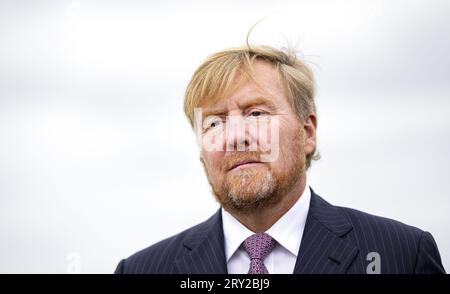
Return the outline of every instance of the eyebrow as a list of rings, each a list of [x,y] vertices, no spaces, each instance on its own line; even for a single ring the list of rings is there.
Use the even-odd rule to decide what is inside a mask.
[[[245,109],[256,106],[264,105],[268,107],[268,109],[273,111],[277,109],[275,105],[271,100],[267,98],[262,96],[259,96],[254,98],[247,101],[242,102],[238,102],[239,107],[243,109]],[[227,111],[225,111],[217,109],[213,109],[205,111],[204,110],[203,117],[207,117],[213,115],[219,116],[223,116],[227,114]]]
[[[244,109],[246,109],[253,106],[265,105],[266,106],[271,110],[275,110],[276,108],[275,104],[269,99],[265,97],[262,96],[258,96],[258,97],[242,103],[238,102],[239,106]]]

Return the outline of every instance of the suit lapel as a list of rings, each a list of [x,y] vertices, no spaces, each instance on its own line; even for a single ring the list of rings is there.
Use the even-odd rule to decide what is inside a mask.
[[[311,200],[310,207],[296,263],[294,270],[294,274],[309,273],[345,273],[353,262],[359,251],[359,249],[343,240],[343,237],[352,230],[352,225],[338,209],[327,202],[317,195],[311,190]]]
[[[227,269],[224,246],[224,237],[223,232],[221,210],[219,209],[214,215],[193,232],[189,234],[183,244],[187,252],[181,258],[176,261],[173,269],[174,273],[193,274],[227,274]]]

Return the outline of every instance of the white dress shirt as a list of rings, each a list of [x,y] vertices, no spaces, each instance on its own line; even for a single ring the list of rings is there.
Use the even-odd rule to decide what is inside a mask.
[[[265,232],[275,239],[278,243],[271,253],[265,258],[264,263],[267,269],[270,274],[289,274],[293,273],[309,209],[311,193],[307,182],[305,188],[301,196],[293,206],[274,224]],[[225,245],[225,253],[227,262],[228,274],[244,274],[248,273],[250,262],[248,254],[241,245],[245,239],[254,234],[229,213],[222,208],[222,216]]]

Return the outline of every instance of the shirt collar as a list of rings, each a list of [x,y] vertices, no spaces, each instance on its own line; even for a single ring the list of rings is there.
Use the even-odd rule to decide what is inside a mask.
[[[265,232],[268,234],[291,253],[297,257],[309,209],[311,194],[308,183],[308,181],[301,196],[293,206],[274,224]],[[225,253],[227,262],[239,248],[243,241],[254,233],[242,224],[233,216],[222,208],[222,217],[225,245]]]

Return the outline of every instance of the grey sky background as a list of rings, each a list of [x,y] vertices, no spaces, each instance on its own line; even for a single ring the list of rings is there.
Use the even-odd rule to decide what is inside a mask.
[[[410,1],[246,1],[81,1],[0,1],[0,273],[112,273],[120,259],[206,219],[219,207],[214,200],[199,160],[194,136],[182,111],[183,92],[192,73],[207,55],[224,48],[244,44],[248,29],[262,17],[274,13],[256,27],[250,38],[250,43],[265,44],[280,48],[295,44],[315,72],[318,88],[317,102],[319,118],[318,139],[322,159],[314,164],[308,174],[310,184],[315,191],[333,204],[346,206],[395,219],[431,232],[437,241],[445,268],[450,271],[450,185],[449,181],[450,167],[450,2],[434,0]]]

